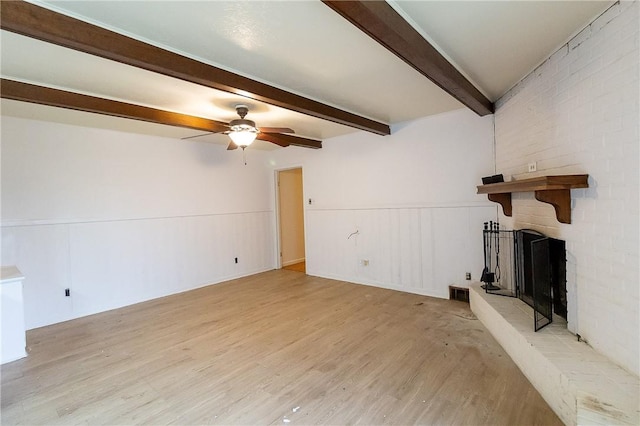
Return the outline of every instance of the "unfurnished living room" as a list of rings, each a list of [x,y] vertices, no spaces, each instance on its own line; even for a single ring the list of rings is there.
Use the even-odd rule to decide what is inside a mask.
[[[1,351],[0,423],[5,424],[212,424],[515,425],[640,424],[640,1],[94,1],[0,1],[1,40]]]

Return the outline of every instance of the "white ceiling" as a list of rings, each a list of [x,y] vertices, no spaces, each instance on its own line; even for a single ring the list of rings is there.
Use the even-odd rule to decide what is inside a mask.
[[[587,25],[597,16],[612,5],[612,1],[409,1],[400,0],[391,4],[433,44],[492,101],[496,100]]]
[[[193,58],[378,121],[393,124],[463,107],[458,102],[319,1],[76,1],[68,2],[46,1],[35,3]],[[490,100],[495,100],[610,5],[611,1],[462,2],[452,1],[396,1],[391,4],[466,75]],[[348,127],[201,86],[2,31],[1,73],[3,77],[224,121],[236,118],[233,106],[238,103],[249,103],[250,117],[260,126],[292,127],[301,136],[323,139],[355,131]],[[2,114],[72,122],[75,112],[58,113],[52,108],[26,106],[2,100]],[[154,128],[161,133],[164,126],[147,125],[132,131],[150,132],[144,128]],[[195,135],[197,131],[181,129],[175,137]],[[78,113],[80,125],[89,125],[85,114]],[[113,118],[113,128],[122,129],[122,119]],[[225,137],[217,136],[208,139],[213,142],[226,143]],[[100,119],[101,127],[109,127],[110,118]]]

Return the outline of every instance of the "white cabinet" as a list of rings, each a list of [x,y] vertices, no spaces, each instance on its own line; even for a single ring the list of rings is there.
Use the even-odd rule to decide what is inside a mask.
[[[0,362],[2,364],[22,358],[26,356],[26,338],[23,301],[23,283],[24,277],[15,266],[1,267],[0,280],[0,309],[1,331],[1,354]]]

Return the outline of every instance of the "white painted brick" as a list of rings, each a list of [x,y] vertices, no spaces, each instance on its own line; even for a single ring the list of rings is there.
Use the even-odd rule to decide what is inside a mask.
[[[607,10],[602,14],[593,22],[591,26],[594,32],[597,32],[620,14],[620,4],[615,4]]]
[[[593,66],[591,62],[593,58],[587,55],[577,55],[575,59],[569,64],[569,72],[572,74],[581,71],[588,65]]]
[[[638,0],[620,0],[619,3],[620,8],[620,12],[623,12],[628,8],[634,5],[632,4]]]
[[[640,374],[640,331],[638,322],[640,250],[640,174],[639,66],[640,10],[639,1],[615,5],[594,21],[496,103],[496,166],[499,173],[520,178],[544,174],[589,173],[590,188],[572,191],[572,225],[558,224],[552,206],[536,202],[532,195],[522,194],[513,197],[513,218],[500,217],[503,225],[515,228],[532,228],[567,241],[568,257],[572,265],[567,277],[571,297],[570,306],[577,311],[570,315],[570,328],[585,337],[594,348],[635,374]],[[537,160],[539,173],[526,174],[526,164]]]
[[[557,67],[560,61],[564,60],[565,57],[568,53],[568,45],[565,45],[559,49],[549,57],[548,61],[553,64]]]
[[[569,51],[571,51],[575,49],[591,37],[591,27],[590,25],[586,27],[578,34],[571,40],[569,41],[568,46]]]
[[[639,384],[638,378],[614,365],[583,343],[579,342],[555,323],[535,334],[530,325],[530,312],[522,302],[516,299],[503,298],[487,295],[476,285],[470,288],[471,308],[478,318],[490,331],[563,421],[567,424],[638,424],[637,404]],[[585,321],[586,325],[596,328],[603,324],[621,331],[614,333],[612,347],[617,351],[624,350],[628,338],[618,317],[610,318],[605,317],[595,321],[589,318]],[[595,410],[585,401],[593,397],[611,407],[611,411]],[[589,308],[591,303],[580,302],[580,308]],[[615,418],[608,416],[614,414]]]

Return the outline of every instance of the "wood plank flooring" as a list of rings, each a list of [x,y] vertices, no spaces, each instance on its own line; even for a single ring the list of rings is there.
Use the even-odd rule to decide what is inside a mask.
[[[29,357],[1,366],[1,424],[409,424],[489,424],[493,425],[562,424],[489,333],[462,302],[444,300],[318,278],[286,270],[276,270],[27,332]]]
[[[304,261],[302,262],[296,263],[291,265],[285,266],[284,265],[282,269],[299,272],[306,273],[306,262]]]

